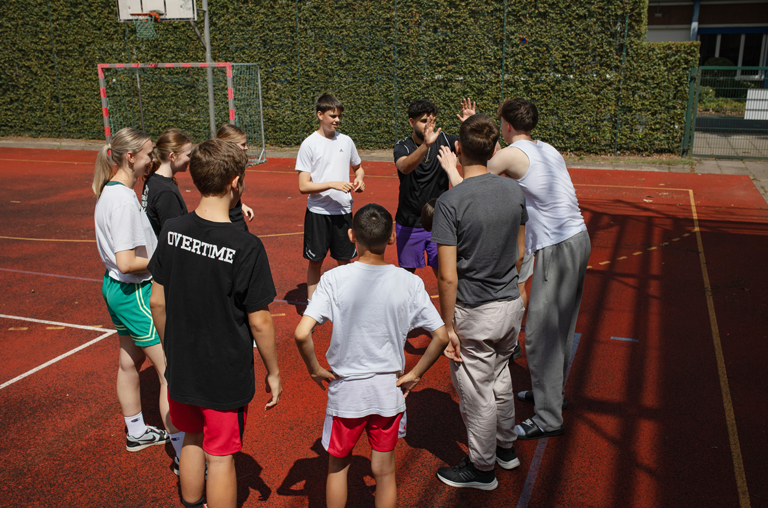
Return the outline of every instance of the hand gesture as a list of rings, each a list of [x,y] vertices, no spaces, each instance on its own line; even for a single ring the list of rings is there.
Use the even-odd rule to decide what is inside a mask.
[[[463,123],[467,118],[476,114],[476,103],[469,98],[461,100],[461,114],[457,114],[458,119]]]
[[[253,209],[249,207],[243,203],[242,206],[242,210],[245,217],[247,217],[247,218],[250,223],[253,219],[254,215]]]
[[[411,371],[398,379],[396,385],[402,389],[404,397],[407,397],[410,392],[419,382],[420,378],[413,375]]]
[[[456,154],[452,152],[450,148],[446,146],[441,146],[437,156],[439,162],[444,171],[450,175],[451,171],[457,171],[457,158]]]
[[[463,362],[460,355],[460,342],[458,337],[452,325],[448,329],[449,343],[444,351],[444,355],[448,358],[456,362]]]
[[[353,186],[354,190],[356,193],[360,193],[364,191],[365,187],[364,181],[364,177],[360,176],[355,178]]]
[[[329,382],[338,378],[332,373],[328,370],[321,367],[320,369],[315,372],[310,374],[310,376],[318,385],[324,392],[326,388],[323,384],[323,381]]]
[[[279,373],[275,375],[267,375],[265,381],[265,390],[267,393],[271,393],[272,396],[270,401],[265,405],[265,410],[268,410],[275,406],[279,401],[282,391],[282,387],[280,378]]]
[[[434,115],[429,115],[427,119],[426,125],[424,131],[424,142],[427,147],[431,146],[437,139],[440,132],[441,132],[441,128],[438,128],[436,132],[434,129],[436,124],[436,120]]]
[[[335,189],[343,192],[348,193],[352,190],[353,190],[353,186],[351,183],[347,182],[330,182],[329,184],[332,189]]]

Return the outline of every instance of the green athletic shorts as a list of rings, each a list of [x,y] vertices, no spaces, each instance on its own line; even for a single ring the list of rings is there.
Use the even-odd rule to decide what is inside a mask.
[[[159,344],[160,340],[155,328],[149,306],[152,284],[152,279],[139,283],[125,283],[112,279],[107,272],[104,276],[102,291],[103,296],[113,323],[118,333],[122,335],[130,335],[136,345],[140,347],[147,347]]]

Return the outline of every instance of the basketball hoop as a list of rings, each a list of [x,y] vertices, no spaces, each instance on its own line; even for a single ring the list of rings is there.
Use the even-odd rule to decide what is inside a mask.
[[[144,39],[153,39],[157,38],[157,34],[154,28],[154,23],[160,21],[160,15],[156,12],[147,12],[145,13],[131,13],[135,24],[137,38]]]

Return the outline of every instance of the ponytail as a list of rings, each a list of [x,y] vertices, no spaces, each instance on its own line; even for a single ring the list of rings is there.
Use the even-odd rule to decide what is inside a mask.
[[[97,156],[92,187],[94,194],[99,198],[105,186],[112,176],[115,169],[125,163],[125,155],[130,152],[137,153],[141,150],[142,146],[149,138],[142,132],[136,129],[126,127],[118,131],[112,138],[111,144],[107,144],[102,147]]]
[[[178,129],[173,128],[164,132],[158,137],[153,150],[153,161],[148,174],[143,178],[146,180],[156,172],[163,163],[167,162],[171,153],[179,154],[184,147],[193,143],[192,139],[189,135]],[[173,177],[173,182],[177,184],[175,177]]]
[[[114,163],[110,154],[111,144],[107,144],[102,147],[97,156],[95,167],[94,178],[92,186],[93,191],[98,199],[99,198],[104,187],[111,177],[112,176]]]

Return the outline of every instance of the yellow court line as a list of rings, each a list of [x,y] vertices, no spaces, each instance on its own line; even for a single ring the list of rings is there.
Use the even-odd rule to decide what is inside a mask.
[[[14,237],[4,236],[0,236],[0,239],[17,240],[28,241],[51,242],[55,242],[94,243],[97,241],[95,240],[87,240],[65,239],[54,239],[34,238]],[[303,234],[303,230],[302,232],[297,232],[277,234],[257,235],[260,238],[271,237],[288,236],[299,235]]]
[[[17,159],[8,159],[0,158],[0,161],[18,162],[41,163],[48,163],[71,164],[81,164],[94,165],[96,162],[89,162],[67,161],[62,161],[58,160],[54,161],[46,160],[39,160]]]
[[[750,502],[747,483],[740,446],[730,390],[715,311],[712,293],[696,209],[693,190],[688,189],[699,253],[701,267],[709,316],[724,407],[734,470],[740,504],[740,508],[750,508]]]
[[[735,476],[740,504],[740,508],[751,508],[747,483],[731,396],[717,320],[713,301],[712,293],[698,219],[693,189],[684,189],[663,187],[668,191],[683,191],[688,193],[694,225],[693,231],[696,235],[709,316],[721,390]],[[594,184],[573,184],[583,186],[658,190],[658,187],[643,187]],[[681,237],[687,237],[691,233],[684,233]],[[658,247],[654,246],[647,250],[654,250]],[[642,254],[641,250],[632,255]],[[669,245],[665,241],[664,245]]]
[[[288,171],[266,170],[246,170],[247,172],[262,173],[271,173],[291,175],[296,173],[296,171]],[[393,179],[398,178],[397,176],[387,175],[365,175],[365,178],[384,178]]]
[[[87,240],[65,239],[54,239],[34,238],[14,237],[4,236],[0,236],[0,239],[18,240],[29,241],[52,242],[63,242],[86,243],[95,243],[97,240]]]
[[[302,231],[300,232],[285,233],[279,234],[258,235],[255,235],[259,238],[273,237],[288,236],[301,235],[305,232]]]

